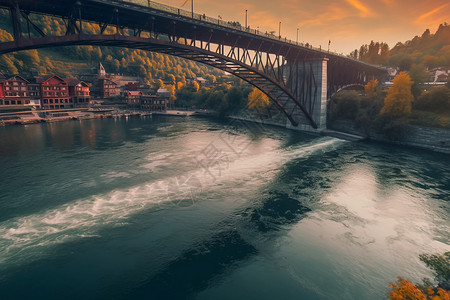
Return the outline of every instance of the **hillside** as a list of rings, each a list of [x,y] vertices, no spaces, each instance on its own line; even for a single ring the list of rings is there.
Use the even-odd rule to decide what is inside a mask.
[[[350,54],[350,56],[370,63],[387,65],[394,67],[398,67],[402,70],[409,70],[414,64],[423,66],[428,68],[441,67],[450,67],[450,25],[446,23],[440,25],[436,33],[432,34],[428,29],[420,36],[416,36],[411,40],[409,40],[404,43],[398,42],[391,50],[386,43],[372,41],[370,44],[362,45],[359,50],[356,50]]]

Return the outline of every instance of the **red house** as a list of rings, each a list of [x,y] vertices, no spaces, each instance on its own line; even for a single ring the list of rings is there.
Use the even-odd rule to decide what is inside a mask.
[[[127,105],[137,107],[141,106],[140,105],[140,99],[142,95],[142,92],[138,91],[126,91],[125,94],[125,98]]]
[[[28,91],[28,83],[29,83],[26,79],[19,75],[15,75],[3,81],[4,96],[3,105],[14,106],[21,106],[30,104],[30,99]]]
[[[67,81],[69,89],[69,95],[71,103],[75,106],[79,106],[84,107],[88,106],[88,105],[90,101],[90,92],[89,85],[83,81],[74,78],[72,79],[68,79]]]
[[[41,95],[42,99],[41,104],[43,109],[53,109],[72,108],[74,104],[70,102],[68,90],[68,85],[66,81],[57,75],[53,75],[44,78],[44,80],[41,84]]]
[[[3,105],[4,99],[3,82],[0,82],[0,105]]]
[[[118,96],[120,91],[119,90],[116,83],[107,78],[99,78],[97,82],[97,88],[99,97],[104,98]]]

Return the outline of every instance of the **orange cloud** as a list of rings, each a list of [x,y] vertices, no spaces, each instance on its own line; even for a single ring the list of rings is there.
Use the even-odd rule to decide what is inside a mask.
[[[367,7],[358,0],[346,0],[349,4],[355,8],[360,12],[360,16],[363,17],[368,17],[373,16],[376,14],[373,12]]]
[[[426,19],[432,15],[436,14],[438,12],[444,8],[448,6],[448,3],[447,3],[428,12],[423,14],[416,19],[416,23],[420,23],[424,21]]]

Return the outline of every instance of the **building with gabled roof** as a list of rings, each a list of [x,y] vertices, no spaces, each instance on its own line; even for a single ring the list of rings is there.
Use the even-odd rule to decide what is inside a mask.
[[[47,76],[44,76],[41,85],[41,104],[42,108],[47,109],[52,109],[73,108],[73,104],[70,100],[68,86],[67,82],[62,78],[57,75],[51,75]]]
[[[90,101],[90,88],[88,84],[83,81],[80,80],[75,78],[71,78],[66,80],[68,84],[70,101],[72,102],[75,107],[87,107]]]
[[[28,80],[23,77],[19,75],[14,75],[2,80],[4,99],[2,105],[5,106],[19,106],[30,105],[30,97],[28,91],[28,84],[29,84]]]

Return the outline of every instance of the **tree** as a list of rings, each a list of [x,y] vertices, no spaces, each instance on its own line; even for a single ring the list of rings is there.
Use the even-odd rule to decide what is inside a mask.
[[[370,80],[364,87],[365,92],[367,97],[372,98],[375,96],[375,90],[378,85],[378,80],[374,79],[376,80]]]
[[[384,105],[380,112],[381,115],[386,115],[391,117],[398,118],[409,116],[411,112],[411,107],[413,99],[413,96],[411,92],[411,87],[413,83],[410,77],[407,72],[400,72],[393,80],[393,84],[388,90],[387,96],[384,100]]]
[[[411,68],[409,72],[408,72],[411,78],[411,79],[414,83],[412,86],[411,91],[415,99],[417,99],[421,94],[424,88],[423,85],[427,80],[428,78],[428,74],[424,67],[422,65],[418,65],[414,64]]]
[[[212,83],[215,83],[216,81],[216,77],[213,75],[208,74],[204,77]]]
[[[259,114],[262,109],[268,108],[269,104],[269,100],[268,96],[255,87],[252,91],[248,96],[248,107],[249,109],[257,111]]]
[[[194,92],[198,92],[200,88],[199,83],[197,81],[193,81],[192,84],[194,91]]]
[[[422,261],[430,268],[434,271],[437,281],[442,285],[447,285],[448,289],[450,286],[450,252],[447,252],[441,255],[433,255],[425,254],[419,255],[420,260]]]
[[[420,288],[409,281],[401,277],[398,277],[398,284],[390,283],[390,286],[393,290],[387,294],[390,300],[450,300],[450,293],[441,288],[434,289],[430,286],[427,288]]]
[[[427,300],[426,296],[422,293],[422,291],[409,281],[400,277],[398,277],[398,285],[394,283],[390,283],[390,287],[392,288],[392,291],[387,294],[390,300]]]
[[[157,79],[155,82],[155,88],[160,89],[160,88],[164,88],[164,84],[162,80],[161,79]]]
[[[349,90],[343,90],[333,96],[331,104],[331,119],[344,119],[355,120],[356,116],[358,112],[358,106],[360,99],[359,93],[355,91]]]
[[[172,74],[168,74],[167,77],[168,81],[173,84],[175,84],[176,80],[174,75]]]

